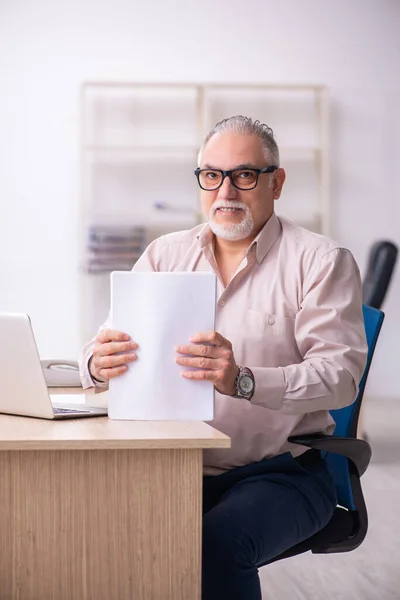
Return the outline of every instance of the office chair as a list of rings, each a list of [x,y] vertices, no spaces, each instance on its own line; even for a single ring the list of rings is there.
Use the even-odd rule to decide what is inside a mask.
[[[290,442],[298,444],[323,451],[334,479],[338,500],[338,504],[330,521],[323,529],[304,541],[282,553],[273,559],[256,565],[260,567],[276,561],[309,551],[316,554],[342,552],[346,552],[356,549],[364,540],[368,527],[367,512],[360,483],[360,478],[367,468],[371,457],[371,449],[367,441],[356,439],[358,418],[367,379],[376,344],[384,318],[383,312],[363,304],[363,312],[368,348],[368,355],[366,367],[360,383],[358,396],[353,404],[337,410],[332,410],[331,414],[337,424],[333,435],[318,434],[289,437]]]
[[[385,298],[397,259],[398,249],[396,245],[389,241],[377,241],[371,248],[369,255],[366,274],[363,283],[362,290],[363,300],[364,304],[375,308],[380,309]]]
[[[363,303],[377,309],[381,309],[384,300],[393,274],[397,258],[398,250],[397,246],[393,242],[382,240],[374,243],[371,248],[369,253],[366,272],[362,286],[362,291]],[[363,426],[364,421],[363,416],[364,408],[359,418],[359,427],[358,432],[360,437],[368,442],[369,437]]]

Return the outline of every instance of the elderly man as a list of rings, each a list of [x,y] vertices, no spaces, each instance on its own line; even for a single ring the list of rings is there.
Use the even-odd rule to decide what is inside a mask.
[[[177,364],[197,368],[183,373],[186,378],[212,381],[216,389],[214,426],[232,437],[231,450],[209,450],[204,452],[203,600],[256,600],[261,598],[257,564],[272,558],[318,531],[329,521],[336,503],[334,486],[324,461],[318,452],[288,443],[289,436],[316,432],[331,433],[335,427],[328,411],[351,404],[355,398],[366,361],[367,350],[363,322],[359,271],[350,252],[333,241],[297,226],[274,213],[274,201],[280,197],[286,173],[279,165],[279,152],[271,128],[245,117],[237,116],[219,122],[206,138],[199,156],[199,167],[195,172],[201,191],[202,206],[208,222],[193,229],[164,236],[152,242],[133,269],[140,271],[214,271],[218,279],[216,331],[199,332],[176,349]],[[135,350],[141,342],[109,328],[106,323],[100,330],[98,336],[84,348],[81,373],[84,387],[105,388],[109,379],[123,374],[135,358]]]

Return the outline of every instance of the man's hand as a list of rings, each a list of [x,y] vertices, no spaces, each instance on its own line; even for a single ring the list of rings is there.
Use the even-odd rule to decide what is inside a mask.
[[[130,340],[129,335],[119,331],[110,329],[107,329],[100,332],[96,338],[92,357],[89,364],[90,374],[100,381],[105,381],[125,373],[128,369],[127,364],[136,360],[136,355],[132,352],[138,348],[138,344]]]
[[[191,356],[177,356],[176,363],[183,366],[195,367],[200,370],[186,371],[182,371],[182,376],[188,379],[212,381],[216,390],[220,393],[226,395],[234,395],[236,390],[234,385],[236,377],[238,373],[238,366],[236,365],[232,349],[232,343],[216,331],[209,331],[196,334],[189,339],[193,344],[176,346],[176,350],[179,355],[183,354]]]

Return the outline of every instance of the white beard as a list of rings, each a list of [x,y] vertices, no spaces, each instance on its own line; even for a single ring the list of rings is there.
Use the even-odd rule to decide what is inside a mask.
[[[252,234],[254,227],[254,221],[250,210],[248,206],[240,202],[218,201],[211,207],[209,214],[209,224],[211,229],[216,236],[222,239],[230,241],[236,241],[246,239]],[[215,219],[215,213],[217,209],[222,207],[227,208],[241,208],[244,213],[242,220],[238,223],[233,223],[227,226],[216,222]]]

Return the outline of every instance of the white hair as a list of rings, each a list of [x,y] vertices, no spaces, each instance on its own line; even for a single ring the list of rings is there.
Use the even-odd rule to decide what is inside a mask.
[[[259,138],[265,151],[266,160],[271,161],[273,165],[279,167],[280,163],[278,146],[275,140],[273,130],[268,126],[262,123],[258,120],[253,121],[251,118],[240,115],[236,115],[222,120],[215,125],[205,138],[198,155],[198,164],[200,165],[202,154],[207,143],[215,134],[224,132],[237,133],[245,135],[254,135]]]

